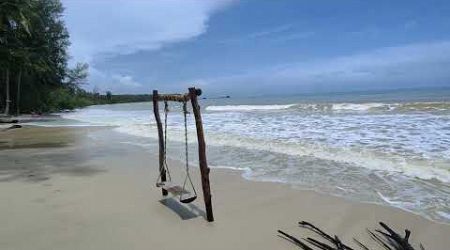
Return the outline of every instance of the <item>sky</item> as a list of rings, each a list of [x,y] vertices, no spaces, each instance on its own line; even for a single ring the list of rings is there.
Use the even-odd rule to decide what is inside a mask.
[[[61,0],[66,8],[64,18],[73,42],[70,47],[71,63],[86,62],[90,65],[89,85],[84,88],[123,94],[150,93],[154,88],[164,92],[185,92],[187,87],[196,86],[213,95],[255,95],[393,89],[427,87],[450,87],[450,1],[418,0],[380,0],[374,1],[352,0],[92,0]]]

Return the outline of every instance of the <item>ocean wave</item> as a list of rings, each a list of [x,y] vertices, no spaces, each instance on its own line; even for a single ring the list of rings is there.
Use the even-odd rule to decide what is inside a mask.
[[[332,104],[332,109],[336,111],[385,111],[389,112],[390,111],[394,112],[419,111],[450,111],[450,102],[411,102],[409,103],[340,103]]]
[[[373,102],[371,103],[300,103],[281,105],[282,104],[268,105],[233,105],[213,106],[209,106],[205,109],[208,111],[233,112],[264,111],[273,111],[280,110],[278,111],[290,110],[314,112],[334,112],[338,113],[353,112],[410,112],[418,111],[416,112],[425,111],[450,111],[450,102],[420,102],[398,103],[379,103]]]
[[[262,110],[260,111],[269,110],[279,110],[288,109],[296,105],[297,104],[288,104],[286,105],[232,105],[214,106],[210,106],[206,107],[206,110],[211,111],[255,111]]]
[[[233,136],[215,133],[207,134],[209,146],[222,146],[244,148],[248,150],[257,150],[300,157],[311,156],[319,159],[343,163],[376,171],[384,171],[393,173],[397,173],[414,178],[427,179],[425,180],[436,179],[446,183],[450,183],[450,169],[441,167],[442,164],[419,161],[405,158],[399,155],[390,155],[374,152],[370,150],[362,148],[358,150],[347,148],[339,148],[317,143],[313,144],[309,143],[293,143],[258,139]],[[140,124],[117,127],[116,131],[132,135],[157,139],[157,134],[153,131],[149,125]],[[182,130],[174,127],[170,129],[168,141],[183,142],[184,137]],[[195,130],[189,131],[189,143],[195,143]]]
[[[336,111],[367,111],[376,109],[377,110],[388,110],[392,109],[392,105],[391,104],[379,103],[363,103],[359,104],[353,103],[338,103],[336,104],[332,104],[332,109]]]
[[[258,150],[281,154],[285,154],[298,157],[311,156],[319,159],[349,164],[355,166],[377,171],[384,171],[393,173],[397,173],[414,178],[427,179],[425,180],[436,179],[446,183],[450,183],[450,169],[430,165],[426,166],[421,162],[406,159],[400,156],[389,156],[362,149],[358,150],[354,150],[346,148],[336,148],[325,145],[315,144],[300,144],[258,140],[248,138],[224,136],[210,135],[209,141],[212,145],[219,146],[226,146],[239,147],[251,150]]]
[[[377,102],[355,103],[346,102],[338,103],[293,103],[287,100],[291,104],[261,105],[236,105],[210,106],[206,108],[203,118],[208,147],[208,158],[212,167],[242,170],[244,178],[261,181],[283,182],[307,188],[360,199],[366,201],[376,201],[431,215],[436,219],[448,218],[448,210],[440,205],[448,203],[448,193],[450,181],[450,151],[448,144],[450,137],[450,102],[415,102],[397,103]],[[135,110],[130,105],[127,109],[114,106],[109,111],[107,105],[98,110],[95,106],[62,115],[66,120],[61,125],[81,124],[85,125],[112,126],[114,130],[127,135],[122,143],[143,147],[147,149],[157,146],[158,136],[150,105]],[[184,152],[184,120],[181,112],[171,112],[168,121],[170,157],[179,158]],[[195,155],[196,145],[196,131],[193,118],[189,116],[188,133],[191,152]],[[48,123],[52,126],[60,126],[55,123]],[[192,163],[196,161],[196,157],[192,157]],[[409,204],[412,199],[415,203]]]

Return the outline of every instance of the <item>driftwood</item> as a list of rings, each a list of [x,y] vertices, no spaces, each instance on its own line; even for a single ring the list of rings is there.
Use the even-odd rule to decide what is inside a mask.
[[[164,140],[163,129],[159,112],[159,102],[158,104],[159,98],[158,100],[159,95],[157,90],[153,90],[153,95],[152,95],[154,114],[157,125],[159,142],[159,169],[162,183],[163,182],[167,181],[166,172],[164,166]],[[162,189],[162,193],[163,197],[168,195],[168,191],[164,189]]]
[[[327,250],[354,250],[354,249],[345,244],[335,235],[334,237],[326,233],[309,222],[301,221],[298,226],[309,230],[321,237],[326,243],[310,237],[299,239],[285,232],[278,230],[279,236],[284,238],[290,241],[294,244],[305,250],[312,250],[316,249]],[[383,249],[390,250],[416,250],[409,242],[409,238],[411,234],[410,230],[406,229],[404,238],[401,236],[383,222],[379,222],[382,229],[378,229],[374,231],[367,230],[372,239]],[[364,250],[370,250],[368,247],[356,239],[354,240],[359,247]],[[423,244],[419,244],[420,250],[424,250]]]
[[[4,131],[9,130],[21,128],[23,127],[20,125],[14,124],[16,125],[13,125],[9,127],[4,129]]]
[[[210,222],[214,221],[213,211],[211,198],[210,183],[209,176],[210,170],[207,163],[206,152],[206,145],[203,128],[200,107],[197,100],[197,96],[200,96],[202,93],[201,89],[197,89],[192,87],[193,88],[189,88],[189,94],[194,115],[195,119],[197,134],[199,162],[200,168],[202,187],[207,218],[208,221]]]

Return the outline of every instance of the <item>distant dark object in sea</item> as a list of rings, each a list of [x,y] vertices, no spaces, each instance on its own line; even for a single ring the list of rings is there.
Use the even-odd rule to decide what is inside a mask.
[[[212,97],[208,98],[206,97],[200,98],[204,100],[209,99],[227,99],[232,97],[228,95],[226,96]]]
[[[310,237],[299,239],[280,230],[278,230],[279,236],[288,240],[302,249],[307,250],[321,249],[324,250],[355,250],[343,243],[336,235],[333,237],[326,233],[309,222],[302,221],[298,223],[300,227],[308,229],[326,240],[325,243]],[[372,239],[382,247],[382,249],[391,250],[415,250],[408,241],[411,233],[409,229],[405,229],[405,237],[401,236],[389,227],[384,222],[378,222],[385,231],[378,229],[374,231],[367,230]],[[364,250],[371,250],[366,245],[355,239],[354,240],[359,247]],[[420,250],[424,250],[423,244],[420,244]]]

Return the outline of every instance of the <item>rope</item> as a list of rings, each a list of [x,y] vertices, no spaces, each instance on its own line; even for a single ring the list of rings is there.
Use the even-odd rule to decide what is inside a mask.
[[[183,106],[184,120],[185,138],[185,161],[186,169],[187,173],[189,169],[188,149],[188,138],[187,121],[187,112],[188,114],[186,102],[183,102]]]
[[[171,181],[171,177],[167,162],[167,131],[168,123],[167,121],[169,110],[168,102],[166,101],[164,102],[165,106],[164,108],[165,116],[165,128],[164,135],[165,133],[164,144],[164,160],[165,170],[167,174],[168,180]]]
[[[167,101],[164,101],[164,125],[164,141],[163,160],[163,168],[157,180],[157,184],[161,178],[163,174],[167,173],[167,177],[168,177],[166,181],[172,182],[171,181],[171,177],[167,162],[167,130],[168,124],[167,126],[168,114],[169,110],[168,103]]]
[[[184,124],[185,132],[185,161],[186,173],[186,177],[183,184],[183,190],[185,190],[185,187],[188,180],[189,180],[195,196],[197,195],[196,191],[190,176],[189,166],[188,149],[188,138],[187,119],[187,113],[188,115],[187,107],[187,103],[183,101]],[[180,200],[181,198],[182,194],[181,196],[180,194]]]

